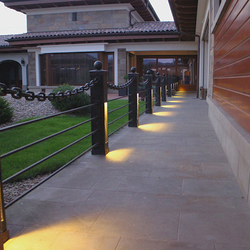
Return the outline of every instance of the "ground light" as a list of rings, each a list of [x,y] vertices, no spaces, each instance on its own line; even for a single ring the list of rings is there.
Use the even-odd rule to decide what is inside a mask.
[[[158,123],[153,123],[149,124],[141,125],[140,124],[139,129],[144,130],[148,132],[155,132],[157,133],[162,132],[160,133],[165,132],[169,132],[173,131],[174,127],[174,124]]]
[[[177,105],[163,105],[160,107],[165,108],[179,108],[181,106]]]
[[[177,114],[174,112],[170,112],[164,111],[166,112],[157,112],[153,113],[153,115],[158,116],[169,116],[167,117],[171,116],[175,116]]]
[[[170,103],[182,103],[186,101],[183,100],[171,100],[166,102]]]
[[[109,152],[106,156],[107,160],[113,162],[124,162],[128,159],[129,159],[131,155],[135,150],[136,149],[130,148],[126,148],[124,149],[120,149]]]

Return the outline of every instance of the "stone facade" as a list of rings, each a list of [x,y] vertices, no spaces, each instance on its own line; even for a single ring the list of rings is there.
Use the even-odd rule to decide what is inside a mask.
[[[243,193],[244,197],[247,201],[250,207],[250,153],[250,135],[244,130],[223,110],[210,98],[206,98],[209,105],[209,117],[213,125],[215,131],[225,153],[236,178]]]
[[[28,67],[28,85],[31,86],[36,86],[36,65],[35,56],[35,52],[29,52],[28,55],[28,62],[29,60]]]
[[[122,49],[118,49],[118,67],[119,65],[118,74],[118,82],[119,84],[123,84],[125,83],[124,76],[127,75],[127,66],[126,49],[124,48],[120,48]]]
[[[103,11],[97,11],[81,12],[77,12],[77,21],[72,21],[72,13],[61,13],[45,14],[27,15],[27,28],[28,32],[34,32],[57,31],[75,30],[90,29],[95,29],[118,28],[127,28],[129,25],[129,12],[126,10],[107,10]]]

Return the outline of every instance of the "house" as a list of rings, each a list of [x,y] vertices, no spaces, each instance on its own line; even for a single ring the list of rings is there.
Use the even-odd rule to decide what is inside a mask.
[[[189,91],[196,91],[199,96],[201,87],[204,91],[203,97],[207,95],[206,99],[209,108],[208,114],[231,166],[245,197],[250,205],[250,60],[250,31],[249,27],[250,7],[250,0],[169,0],[175,22],[160,22],[149,1],[139,0],[54,0],[48,1],[36,0],[30,1],[2,0],[7,7],[26,13],[28,33],[0,38],[0,78],[6,68],[6,63],[12,63],[16,73],[15,83],[21,85],[23,89],[41,89],[46,90],[63,83],[68,83],[76,85],[85,83],[88,79],[88,70],[92,68],[93,63],[97,58],[104,62],[104,69],[108,70],[110,82],[116,84],[124,82],[124,77],[132,66],[136,67],[141,76],[145,70],[150,69],[178,77],[179,85],[179,90]],[[12,84],[7,74],[8,85]]]
[[[109,81],[116,84],[122,84],[131,67],[135,66],[141,75],[149,67],[156,71],[179,75],[181,82],[190,84],[195,91],[197,82],[195,78],[196,70],[197,44],[194,37],[184,37],[178,33],[174,22],[160,22],[149,1],[139,0],[125,0],[121,1],[115,0],[94,1],[90,0],[48,1],[12,1],[2,0],[5,5],[15,10],[23,12],[27,15],[27,33],[13,36],[7,39],[8,46],[0,46],[0,74],[4,69],[5,62],[16,61],[24,71],[22,75],[28,75],[20,79],[23,90],[35,88],[46,90],[61,84],[66,83],[77,85],[81,85],[88,81],[88,72],[93,66],[93,62],[98,59],[104,62],[104,69],[108,69]],[[25,55],[20,55],[17,59],[13,59],[13,53],[18,56],[15,50],[11,54],[10,47],[25,51]],[[185,45],[181,42],[185,40]]]

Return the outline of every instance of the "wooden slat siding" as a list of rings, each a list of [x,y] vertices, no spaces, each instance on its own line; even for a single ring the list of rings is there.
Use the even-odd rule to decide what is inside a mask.
[[[214,65],[215,68],[220,68],[224,66],[224,65],[231,64],[235,62],[244,58],[248,53],[248,51],[250,47],[250,38],[248,39],[242,43],[241,43],[232,50],[229,49],[230,46],[231,45],[227,44],[224,49],[225,51],[231,51],[223,57],[218,60]]]
[[[249,2],[244,6],[241,2],[237,4],[236,3],[237,10],[239,9],[240,11],[236,17],[235,12],[233,12],[235,18],[230,18],[229,23],[230,21],[230,26],[224,29],[221,33],[223,32],[224,34],[221,38],[217,38],[217,36],[216,35],[216,40],[217,44],[216,44],[214,49],[215,53],[214,53],[218,59],[224,54],[224,48],[228,43],[233,36],[236,40],[239,32],[244,32],[244,29],[241,28],[246,27],[245,23],[247,22],[249,17],[247,11],[241,11],[242,9],[246,9],[250,11],[250,1],[246,1]],[[234,46],[230,41],[230,47]],[[227,31],[231,30],[230,31],[230,32]],[[249,25],[248,28],[249,30]]]
[[[240,1],[233,0],[230,5],[226,14],[215,33],[215,39],[216,43],[214,57],[214,78],[213,99],[236,121],[247,131],[250,133],[250,0]],[[231,18],[228,14],[232,16]]]
[[[232,21],[233,17],[232,12],[235,6],[240,0],[232,0],[232,1],[229,7],[227,12],[223,17],[221,21],[221,25],[217,28],[217,34],[218,32],[217,40],[214,41],[214,45],[216,46],[218,42],[223,36],[228,28],[231,24],[233,20]],[[231,21],[227,19],[230,17]],[[248,0],[243,0],[246,1]]]
[[[248,0],[242,0],[244,1],[236,0],[232,0],[227,12],[223,18],[222,19],[220,25],[217,29],[216,33],[218,33],[218,37],[216,38],[215,43],[216,50],[220,50],[218,49],[221,48],[221,45],[217,43],[221,42],[222,39],[225,35],[227,31],[230,27],[234,21],[237,17],[238,14],[233,10],[238,9],[242,9]]]
[[[233,117],[235,121],[239,124],[249,133],[250,133],[249,128],[250,120],[250,116],[246,115],[245,113],[241,112],[233,106],[232,105],[228,105],[228,103],[224,100],[218,96],[216,99],[216,102],[229,114]]]
[[[229,103],[242,112],[247,113],[245,114],[250,114],[250,100],[249,95],[245,95],[240,92],[238,92],[222,88],[216,86],[214,89],[214,93],[221,98]],[[249,125],[250,127],[250,124]]]
[[[243,41],[248,38],[248,33],[250,22],[249,18],[244,24],[242,21],[239,27],[236,19],[234,23],[231,27],[236,29],[232,30],[230,30],[227,37],[223,38],[224,43],[223,47],[216,51],[215,56],[216,54],[216,62],[223,56],[225,56],[225,52],[230,51],[235,47],[239,45],[239,43]],[[250,4],[249,2],[248,9],[250,12]]]
[[[214,71],[214,78],[222,77],[239,76],[245,75],[249,75],[250,61],[250,55],[246,58],[244,58],[235,62],[232,64],[225,65],[225,66],[221,68]]]
[[[214,79],[214,85],[222,88],[226,88],[230,89],[234,91],[238,91],[243,93],[250,94],[250,76],[244,76],[242,77],[230,77],[224,78]]]

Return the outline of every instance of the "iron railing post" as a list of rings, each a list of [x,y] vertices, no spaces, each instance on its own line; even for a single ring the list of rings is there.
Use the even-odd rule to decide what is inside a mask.
[[[167,80],[167,84],[168,88],[167,86],[168,92],[167,90],[168,94],[168,97],[171,97],[172,95],[172,80],[171,76],[168,75]]]
[[[4,203],[3,189],[2,180],[2,176],[1,161],[1,157],[0,160],[0,194],[0,211],[1,209],[0,214],[1,218],[0,225],[0,250],[2,250],[4,249],[3,245],[9,238],[9,231],[7,230],[6,219]]]
[[[145,80],[149,79],[148,80],[148,82],[146,86],[146,114],[152,114],[153,112],[153,96],[152,81],[152,77],[153,77],[150,71],[147,71],[145,75]]]
[[[165,73],[163,73],[162,80],[162,101],[165,102],[166,102],[166,77]]]
[[[134,79],[132,83],[129,86],[129,121],[130,121],[128,125],[130,127],[138,127],[139,123],[139,95],[138,91],[139,75],[138,73],[135,73],[136,71],[135,67],[131,68],[131,73],[128,74],[129,79]]]
[[[97,132],[92,135],[92,145],[98,144],[92,149],[92,155],[105,155],[109,152],[108,141],[108,116],[107,93],[107,71],[102,69],[102,62],[97,60],[94,64],[95,70],[90,70],[90,79],[95,80],[95,84],[91,88],[91,104],[97,104],[91,107],[91,117],[93,118],[98,117],[91,121],[92,132],[97,130]]]
[[[155,92],[156,96],[156,106],[161,106],[161,77],[159,72],[158,71],[156,78],[156,87],[155,85],[156,89],[156,94]]]

